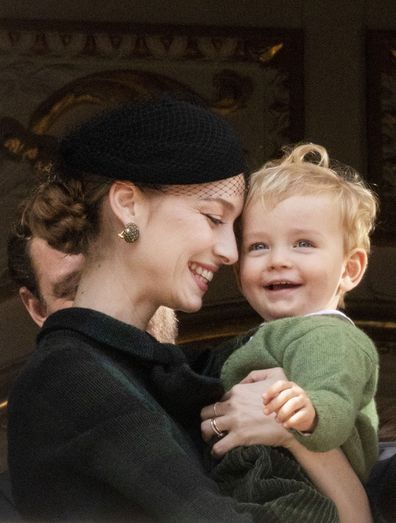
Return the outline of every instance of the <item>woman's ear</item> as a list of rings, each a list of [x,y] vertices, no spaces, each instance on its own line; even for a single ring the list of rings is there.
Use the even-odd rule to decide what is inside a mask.
[[[350,252],[346,258],[345,263],[344,271],[341,277],[340,288],[343,293],[347,292],[351,290],[357,286],[360,282],[365,272],[367,265],[367,252],[363,249],[356,248]]]
[[[140,191],[133,183],[121,181],[117,181],[112,184],[109,193],[109,203],[112,210],[123,226],[124,225],[131,222],[134,222],[136,214],[136,205],[140,198]]]

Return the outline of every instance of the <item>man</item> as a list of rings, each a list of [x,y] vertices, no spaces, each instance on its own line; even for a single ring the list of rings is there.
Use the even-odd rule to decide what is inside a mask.
[[[8,240],[8,266],[10,277],[19,286],[19,295],[25,307],[36,324],[41,327],[48,316],[58,310],[72,306],[76,293],[80,276],[84,263],[84,256],[80,254],[66,254],[50,247],[46,241],[32,236],[21,221],[11,233]],[[174,343],[177,335],[177,320],[174,311],[166,307],[159,307],[149,323],[147,331],[162,343]]]

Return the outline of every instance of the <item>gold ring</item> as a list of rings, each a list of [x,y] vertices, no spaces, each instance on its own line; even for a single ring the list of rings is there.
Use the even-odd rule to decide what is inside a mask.
[[[217,425],[216,420],[215,418],[211,418],[210,421],[211,428],[218,438],[222,438],[225,435],[224,432],[220,431]]]

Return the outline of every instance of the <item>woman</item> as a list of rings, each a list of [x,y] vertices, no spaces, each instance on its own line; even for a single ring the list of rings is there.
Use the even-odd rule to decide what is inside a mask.
[[[160,305],[188,312],[199,310],[210,281],[221,266],[234,263],[238,258],[233,226],[243,207],[245,166],[239,142],[229,126],[205,109],[181,101],[166,98],[119,108],[86,124],[63,140],[61,147],[63,162],[62,174],[38,189],[24,218],[34,234],[47,240],[52,247],[68,252],[84,252],[86,260],[74,307],[51,315],[39,335],[37,351],[18,380],[9,400],[9,465],[16,505],[25,517],[42,520],[83,520],[144,521],[146,517],[162,521],[254,521],[249,505],[221,495],[215,482],[205,474],[199,430],[199,413],[202,407],[218,400],[223,392],[218,380],[209,375],[217,366],[203,355],[196,357],[172,345],[160,344],[145,332],[149,318]],[[322,469],[308,460],[287,432],[268,419],[265,432],[263,420],[254,442],[286,445],[314,476],[322,476]],[[326,513],[321,521],[337,520],[333,504],[321,497]],[[242,438],[235,437],[234,446],[246,443]],[[348,469],[341,464],[334,470],[344,470],[348,479]],[[247,410],[252,411],[256,408],[251,401]]]

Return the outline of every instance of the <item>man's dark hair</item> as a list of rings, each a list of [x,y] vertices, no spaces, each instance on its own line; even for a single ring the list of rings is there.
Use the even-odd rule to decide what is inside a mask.
[[[20,221],[17,225],[16,223],[9,235],[7,244],[8,270],[10,278],[19,288],[25,286],[32,294],[40,299],[40,295],[35,274],[32,263],[30,252],[30,247],[31,233]]]

